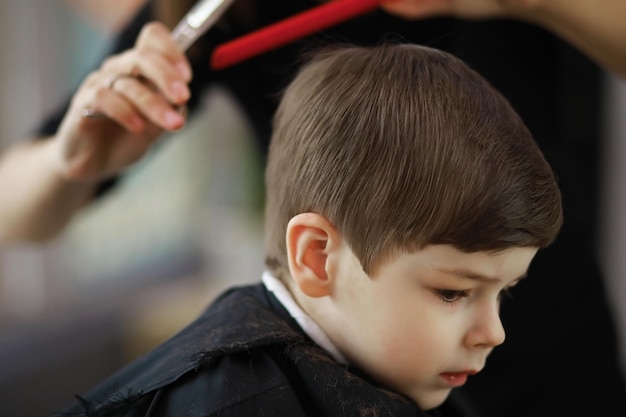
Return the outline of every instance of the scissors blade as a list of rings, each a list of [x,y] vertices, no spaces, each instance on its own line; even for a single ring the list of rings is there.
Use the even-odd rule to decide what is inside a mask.
[[[195,4],[172,31],[172,37],[184,52],[201,36],[211,27],[212,27],[235,0],[201,0]]]

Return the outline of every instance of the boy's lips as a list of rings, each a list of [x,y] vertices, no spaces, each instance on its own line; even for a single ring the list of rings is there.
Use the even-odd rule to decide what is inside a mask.
[[[441,376],[446,382],[449,386],[456,387],[461,386],[465,384],[469,375],[474,375],[479,371],[471,370],[467,371],[455,372],[445,372],[440,374]]]

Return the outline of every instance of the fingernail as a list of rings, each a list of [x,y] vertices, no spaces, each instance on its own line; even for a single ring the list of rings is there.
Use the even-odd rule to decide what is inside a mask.
[[[184,83],[180,82],[175,82],[171,84],[171,91],[176,101],[177,102],[181,102],[186,100],[189,98],[190,92],[188,88]]]
[[[179,128],[183,123],[184,125],[184,118],[178,113],[172,110],[170,110],[166,112],[164,117],[166,126],[171,129],[175,129]]]

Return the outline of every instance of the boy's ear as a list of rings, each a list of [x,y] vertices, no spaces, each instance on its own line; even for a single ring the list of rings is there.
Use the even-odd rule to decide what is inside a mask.
[[[338,243],[339,234],[331,223],[321,215],[314,213],[302,213],[293,217],[288,223],[286,235],[287,254],[290,273],[300,291],[311,297],[322,297],[330,294],[332,287],[332,272],[329,276],[328,255]]]

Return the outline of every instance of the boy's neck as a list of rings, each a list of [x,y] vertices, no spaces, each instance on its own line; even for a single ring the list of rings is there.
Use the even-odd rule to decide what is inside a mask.
[[[262,281],[267,290],[273,294],[276,298],[303,330],[314,342],[325,350],[338,362],[347,366],[347,361],[340,352],[324,331],[298,304],[286,286],[269,272],[265,271],[262,276]]]

